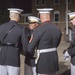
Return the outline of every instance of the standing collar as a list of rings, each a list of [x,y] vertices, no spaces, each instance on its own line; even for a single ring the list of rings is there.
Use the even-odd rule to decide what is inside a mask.
[[[46,21],[41,24],[50,23],[50,21]]]
[[[42,23],[49,23],[51,21],[45,21]]]
[[[12,22],[14,24],[18,24],[16,21],[12,20],[9,21]]]

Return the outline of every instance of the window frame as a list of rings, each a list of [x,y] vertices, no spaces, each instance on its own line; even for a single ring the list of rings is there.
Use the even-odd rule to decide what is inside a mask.
[[[43,5],[42,3],[43,0],[42,0],[41,0],[41,4],[42,6],[45,5],[46,5],[46,0],[44,0],[45,1]]]
[[[54,22],[60,22],[60,12],[59,11],[55,11],[54,14]],[[58,14],[58,21],[56,21],[56,19],[55,15]]]
[[[36,0],[35,1],[35,6],[39,6],[40,5],[40,0]],[[36,1],[39,1],[39,2],[38,5]]]
[[[22,23],[28,24],[28,21],[26,21],[26,18],[32,14],[22,14],[21,16],[25,17],[24,18],[24,22]]]
[[[58,3],[55,3],[55,0],[54,1],[54,5],[59,5],[60,4],[60,0],[58,0]]]

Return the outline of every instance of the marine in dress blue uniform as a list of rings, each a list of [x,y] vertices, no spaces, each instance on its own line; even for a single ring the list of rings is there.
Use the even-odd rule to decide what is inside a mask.
[[[34,53],[33,55],[29,53],[26,55],[25,62],[25,75],[36,75],[36,67]],[[30,32],[28,30],[28,35],[30,33],[29,38],[32,34],[34,29],[39,26],[40,19],[38,17],[32,16],[28,16],[29,24],[29,26]],[[32,39],[28,39],[30,40]],[[29,42],[30,42],[31,41],[29,41]]]
[[[71,63],[70,61],[71,69],[71,75],[75,75],[75,26],[72,30],[72,40],[70,45],[66,51],[65,49],[65,54],[64,52],[65,55],[66,60],[68,56],[70,59],[71,57]],[[70,21],[74,26],[75,24],[75,12],[72,12],[68,13]]]
[[[38,74],[39,75],[51,75],[49,74],[54,75],[55,75],[55,71],[56,73],[59,69],[58,61],[58,57],[57,48],[60,42],[61,36],[61,30],[53,24],[50,22],[50,11],[54,9],[46,8],[44,9],[36,9],[38,10],[40,14],[40,18],[42,23],[38,28],[34,29],[33,33],[33,37],[32,41],[28,44],[28,49],[29,53],[33,54],[34,52],[35,46],[37,49],[37,53],[39,56],[39,58],[36,65],[36,71]]]
[[[18,22],[20,18],[21,13],[23,10],[22,9],[12,8],[7,9],[10,11],[10,21],[1,25],[0,28],[0,75],[20,75],[20,53],[19,44],[22,43],[23,49],[24,51],[27,50],[28,39],[26,35],[25,29],[22,25],[18,24]]]

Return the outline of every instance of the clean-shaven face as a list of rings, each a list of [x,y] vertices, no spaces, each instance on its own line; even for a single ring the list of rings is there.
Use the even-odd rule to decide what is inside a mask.
[[[29,23],[29,28],[32,30],[36,28],[38,25],[38,23],[31,23],[30,25]]]
[[[75,16],[74,18],[69,21],[74,25],[75,25]]]

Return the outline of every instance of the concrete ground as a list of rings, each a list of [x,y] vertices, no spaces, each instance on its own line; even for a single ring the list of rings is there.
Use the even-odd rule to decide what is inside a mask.
[[[64,60],[63,55],[63,51],[68,48],[68,46],[71,44],[67,43],[60,43],[59,48],[58,46],[58,51],[59,63],[59,73],[58,71],[59,75],[71,75],[66,73],[66,72],[70,67],[70,60],[66,61]]]
[[[58,74],[61,75],[71,75],[66,73],[67,69],[71,68],[70,67],[69,62],[71,61],[65,61],[63,58],[63,50],[65,50],[69,45],[69,43],[67,43],[63,42],[65,43],[60,43],[60,44],[57,51],[58,51],[59,63],[59,70]],[[20,66],[21,71],[20,75],[24,75],[24,58],[26,58],[22,55],[20,55],[21,61],[21,68]],[[68,73],[69,73],[69,72],[68,71]]]

